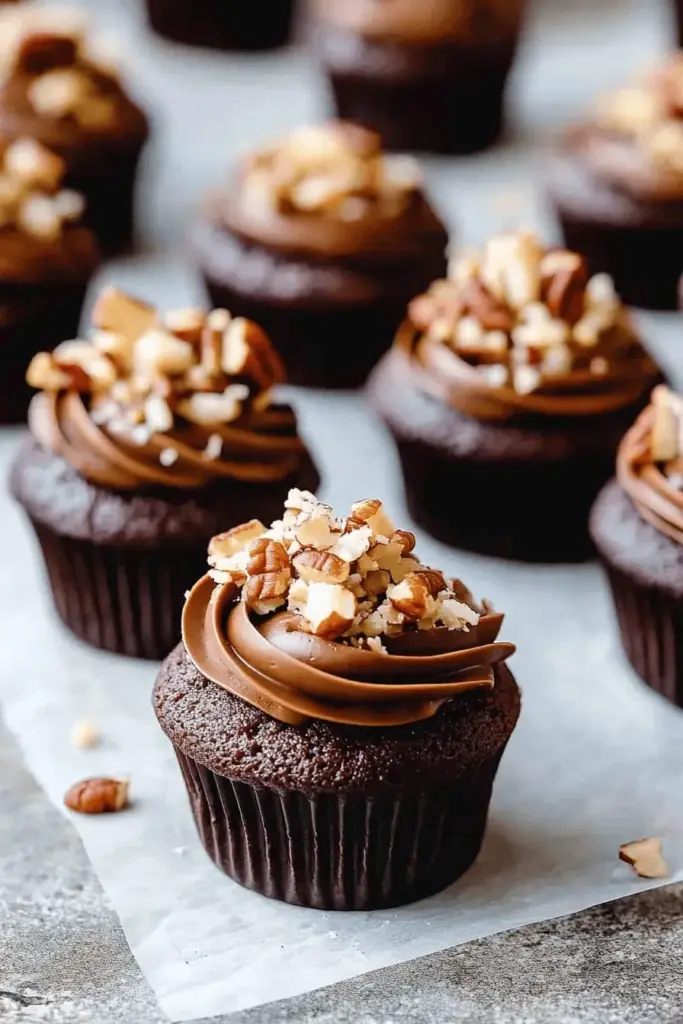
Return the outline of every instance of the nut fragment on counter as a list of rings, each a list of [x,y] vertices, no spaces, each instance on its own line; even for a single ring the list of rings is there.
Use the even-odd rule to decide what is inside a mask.
[[[90,721],[84,719],[75,723],[71,731],[71,744],[78,749],[86,749],[93,748],[99,745],[101,737],[98,728]]]
[[[654,879],[661,879],[670,877],[669,868],[662,855],[662,840],[654,838],[645,838],[620,845],[619,858],[631,866],[639,877]]]
[[[252,613],[263,616],[280,609],[298,616],[301,629],[321,638],[386,653],[382,639],[412,629],[425,630],[440,627],[465,631],[478,623],[480,613],[466,601],[470,598],[459,583],[456,591],[439,571],[422,565],[414,553],[415,539],[411,532],[396,529],[380,499],[364,499],[353,504],[347,517],[337,517],[331,508],[306,491],[290,490],[282,517],[267,528],[256,519],[212,538],[208,551],[209,575],[219,587],[230,587],[229,599],[241,598]]]
[[[88,814],[113,813],[124,809],[128,804],[129,781],[125,780],[106,777],[96,777],[83,780],[74,784],[69,788],[64,797],[64,805],[72,811]]]
[[[602,376],[636,339],[628,314],[615,293],[611,280],[602,274],[589,278],[584,258],[569,250],[545,248],[534,234],[522,231],[492,238],[481,252],[469,252],[451,262],[448,279],[434,282],[427,291],[410,302],[407,319],[419,337],[447,346],[475,370],[491,388],[510,387],[520,394],[530,394],[553,380],[571,377],[572,373]]]

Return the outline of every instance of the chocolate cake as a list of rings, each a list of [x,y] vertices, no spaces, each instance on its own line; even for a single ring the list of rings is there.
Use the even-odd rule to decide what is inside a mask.
[[[466,4],[445,0],[383,0],[313,0],[313,43],[329,80],[338,116],[378,131],[387,149],[444,153],[465,153],[483,149],[496,141],[502,131],[505,87],[515,56],[525,5],[524,0],[470,0]]]
[[[378,499],[359,501],[342,521],[309,494],[291,491],[283,517],[269,527],[254,521],[214,538],[209,549],[210,572],[190,591],[183,615],[183,643],[164,662],[154,690],[154,709],[177,754],[201,841],[216,864],[238,882],[267,896],[320,909],[357,910],[399,905],[432,894],[454,881],[470,866],[481,846],[495,772],[519,714],[519,691],[504,662],[515,649],[496,640],[503,620],[488,604],[478,607],[462,584],[422,565],[414,554],[414,536],[395,529]]]
[[[318,387],[345,388],[358,386],[390,342],[410,298],[446,269],[447,232],[421,190],[419,170],[413,160],[384,157],[376,134],[348,125],[338,123],[296,131],[280,143],[252,155],[229,188],[216,190],[207,199],[194,236],[194,251],[212,302],[259,322],[269,333],[286,366],[290,383]]]
[[[683,55],[676,54],[641,81],[600,99],[593,117],[568,131],[563,145],[550,165],[548,188],[568,247],[584,254],[593,272],[609,272],[625,303],[655,309],[675,309],[677,305],[677,286],[683,267],[681,244],[683,233]]]
[[[546,249],[535,236],[522,233],[491,240],[484,251],[455,261],[448,280],[440,281],[413,302],[393,347],[374,372],[368,385],[369,397],[395,436],[401,460],[408,504],[415,521],[444,542],[483,553],[531,561],[578,561],[593,553],[587,530],[588,512],[600,488],[611,475],[618,442],[661,374],[641,345],[608,277],[589,277],[583,259],[573,252]]]
[[[76,334],[87,286],[99,262],[98,248],[92,232],[83,225],[84,201],[80,194],[62,187],[65,169],[63,161],[33,140],[26,138],[0,148],[0,310],[0,338],[3,354],[3,371],[0,377],[0,423],[24,422],[31,392],[24,380],[27,363],[40,348]]]
[[[680,439],[683,422],[683,400],[661,385],[654,390],[651,403],[624,437],[617,459],[617,477],[603,489],[591,513],[591,532],[611,585],[623,645],[631,664],[644,681],[674,703],[683,706],[683,475],[683,446]]]
[[[184,594],[204,565],[208,540],[220,526],[263,512],[274,515],[291,485],[317,487],[319,476],[298,434],[293,410],[273,402],[269,387],[282,379],[282,368],[265,335],[255,324],[231,316],[225,311],[179,310],[162,317],[151,307],[111,289],[102,293],[93,313],[94,341],[64,342],[51,353],[39,353],[29,367],[28,382],[41,390],[29,409],[32,436],[24,443],[13,465],[11,484],[14,495],[25,508],[41,546],[58,614],[75,634],[98,647],[139,657],[162,658],[177,641]]]
[[[104,249],[111,251],[130,246],[133,234],[134,190],[139,158],[148,136],[148,122],[142,110],[128,97],[121,84],[119,74],[98,50],[98,40],[88,31],[86,19],[72,10],[27,6],[0,12],[0,58],[4,68],[0,93],[0,143],[6,144],[25,136],[35,139],[64,159],[66,170],[65,184],[83,193],[87,201],[87,218]]]

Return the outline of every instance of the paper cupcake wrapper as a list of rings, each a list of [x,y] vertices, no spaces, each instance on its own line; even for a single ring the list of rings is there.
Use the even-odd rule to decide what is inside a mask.
[[[257,50],[272,48],[286,44],[289,36],[295,0],[253,0],[247,4],[217,3],[212,0],[147,0],[148,16],[151,26],[161,35],[188,44],[218,49]]]
[[[612,592],[623,645],[629,660],[637,673],[651,687],[672,702],[683,707],[683,602],[659,588],[649,587],[633,579],[613,566],[605,564]]]
[[[161,660],[180,640],[180,624],[185,592],[202,573],[205,562],[205,548],[173,550],[167,547],[150,550],[135,550],[100,545],[59,535],[35,521],[33,525],[41,546],[57,612],[64,623],[76,636],[93,646],[116,653],[142,658]]]
[[[308,907],[331,910],[368,910],[402,905],[433,894],[451,884],[471,866],[482,844],[493,783],[502,751],[448,786],[424,793],[389,791],[369,796],[361,792],[312,794],[256,787],[218,775],[175,747],[200,839],[214,863],[238,883],[265,896]]]

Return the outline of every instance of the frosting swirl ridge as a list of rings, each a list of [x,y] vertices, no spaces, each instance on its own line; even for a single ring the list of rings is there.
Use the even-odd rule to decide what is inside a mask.
[[[432,717],[445,702],[465,692],[491,689],[494,684],[493,667],[514,653],[514,645],[496,641],[504,616],[488,611],[468,633],[439,629],[402,636],[402,643],[394,641],[397,652],[387,654],[345,646],[299,630],[296,615],[284,611],[258,624],[242,601],[234,606],[234,593],[228,585],[216,587],[208,575],[197,583],[189,595],[183,614],[183,639],[191,660],[204,676],[279,720],[296,726],[313,717],[349,725],[397,726]]]
[[[683,450],[681,432],[683,421],[683,401],[664,386],[659,386],[653,392],[651,404],[643,411],[622,441],[617,458],[617,479],[644,519],[662,533],[678,543],[683,545]]]

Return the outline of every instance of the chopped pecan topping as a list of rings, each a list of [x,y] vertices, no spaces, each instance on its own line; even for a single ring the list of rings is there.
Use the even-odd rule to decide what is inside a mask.
[[[543,386],[547,381],[567,376],[576,371],[603,376],[614,358],[636,338],[627,315],[606,274],[589,278],[584,258],[567,250],[545,250],[536,237],[524,232],[492,239],[482,253],[467,254],[452,263],[447,280],[435,282],[426,293],[411,302],[408,313],[409,323],[429,340],[447,345],[469,364],[477,368],[483,380],[492,388],[511,387],[520,394],[528,394]]]
[[[256,519],[213,538],[209,547],[210,575],[218,585],[228,587],[231,600],[242,590],[242,598],[253,613],[264,615],[285,607],[300,619],[300,628],[317,636],[382,652],[383,642],[367,642],[405,630],[434,628],[465,629],[477,623],[480,614],[471,607],[471,596],[460,583],[449,586],[442,572],[423,566],[414,555],[415,537],[409,532],[395,529],[380,499],[366,499],[354,503],[347,519],[337,519],[332,510],[309,493],[293,489],[288,495],[282,520],[272,523],[268,530]]]

